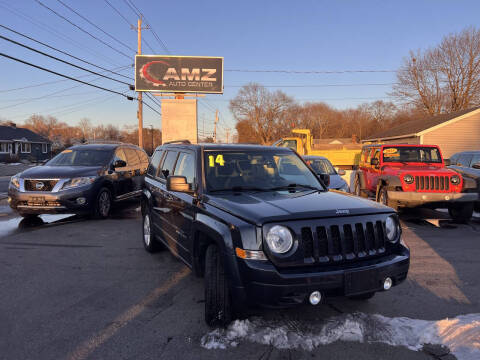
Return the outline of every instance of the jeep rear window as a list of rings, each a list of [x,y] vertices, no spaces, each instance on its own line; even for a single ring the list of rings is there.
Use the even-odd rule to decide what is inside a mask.
[[[325,190],[316,177],[303,161],[295,154],[290,152],[260,151],[206,151],[204,157],[205,165],[205,177],[208,191],[250,190],[269,191],[292,187],[299,191],[306,190]]]
[[[383,162],[399,162],[403,163],[416,162],[441,163],[442,161],[440,154],[438,149],[433,147],[424,147],[414,146],[410,147],[406,146],[400,147],[384,147],[383,152]]]

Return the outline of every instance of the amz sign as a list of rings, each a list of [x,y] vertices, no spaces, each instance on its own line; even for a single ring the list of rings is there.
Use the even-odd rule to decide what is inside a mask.
[[[135,58],[135,91],[142,91],[185,93],[189,92],[196,93],[223,93],[223,57],[207,57],[173,56],[137,55]]]

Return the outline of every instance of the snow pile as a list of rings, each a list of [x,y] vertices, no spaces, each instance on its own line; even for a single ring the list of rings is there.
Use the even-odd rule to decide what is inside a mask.
[[[374,343],[378,342],[396,346],[404,346],[412,350],[421,350],[424,344],[446,345],[459,360],[467,360],[480,359],[480,314],[472,314],[459,316],[455,318],[436,321],[419,320],[402,317],[396,318],[390,318],[379,315],[373,315],[361,313],[354,313],[331,318],[319,324],[309,324],[292,321],[287,323],[278,321],[266,321],[259,318],[253,318],[249,320],[238,320],[234,322],[226,329],[216,329],[203,336],[201,340],[202,346],[208,349],[224,349],[237,346],[240,341],[248,341],[273,346],[280,349],[301,349],[312,351],[317,347],[339,341],[348,341]]]

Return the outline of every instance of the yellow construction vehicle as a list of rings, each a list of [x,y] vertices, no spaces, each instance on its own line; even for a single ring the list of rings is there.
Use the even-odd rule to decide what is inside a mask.
[[[359,162],[362,145],[358,143],[338,144],[333,143],[321,144],[315,144],[310,129],[293,129],[292,133],[298,136],[287,137],[283,138],[272,144],[273,146],[286,147],[292,148],[301,155],[313,155],[327,157],[336,168],[347,170],[354,170],[358,166]]]

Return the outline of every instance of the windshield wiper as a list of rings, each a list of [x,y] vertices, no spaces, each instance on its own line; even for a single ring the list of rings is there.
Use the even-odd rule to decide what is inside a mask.
[[[322,191],[322,189],[320,189],[317,187],[309,185],[303,184],[299,184],[293,183],[287,185],[275,187],[268,189],[273,191],[276,190],[293,190],[297,188],[304,188],[318,191]]]
[[[236,186],[234,186],[230,188],[225,188],[209,190],[210,193],[216,192],[229,191],[235,192],[250,191],[270,191],[270,189],[254,187]]]

